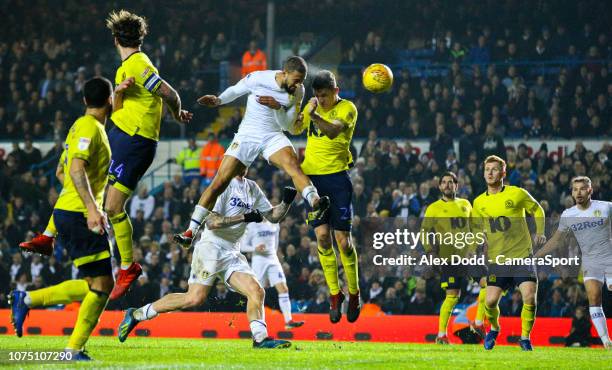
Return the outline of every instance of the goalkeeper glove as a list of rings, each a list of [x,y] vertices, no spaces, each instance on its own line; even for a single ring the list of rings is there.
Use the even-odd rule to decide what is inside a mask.
[[[260,212],[260,211],[255,209],[244,214],[244,222],[247,223],[254,222],[258,223],[262,222],[263,218]]]

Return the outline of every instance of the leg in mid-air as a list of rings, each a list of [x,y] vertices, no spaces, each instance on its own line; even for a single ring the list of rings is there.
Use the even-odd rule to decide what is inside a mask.
[[[113,228],[115,238],[121,261],[121,266],[117,278],[115,287],[112,292],[110,298],[112,300],[117,299],[126,294],[131,284],[139,277],[142,272],[142,267],[133,261],[133,253],[132,249],[133,235],[133,229],[130,218],[125,209],[127,201],[131,195],[131,191],[119,183],[115,183],[113,186],[109,186],[106,195],[105,210],[107,213],[109,221]]]
[[[349,293],[349,300],[347,314],[347,320],[352,323],[358,319],[361,309],[359,285],[358,262],[358,257],[357,252],[352,242],[350,231],[334,230],[334,234],[338,248],[340,253],[340,257],[344,271]]]
[[[309,177],[304,174],[299,164],[297,156],[293,147],[289,145],[277,150],[268,156],[264,153],[264,157],[268,157],[269,162],[286,172],[291,178],[296,188],[312,209],[308,216],[309,221],[317,220],[322,218],[330,206],[330,199],[326,196],[320,197],[315,187]],[[283,138],[288,141],[288,139],[282,135]],[[279,137],[279,140],[283,139]]]
[[[52,214],[48,223],[43,233],[35,236],[32,240],[19,243],[19,248],[24,251],[29,252],[36,253],[47,256],[52,256],[55,238],[57,234],[57,231]]]
[[[605,314],[602,305],[602,293],[603,283],[595,279],[585,279],[584,283],[589,303],[589,312],[591,319],[602,342],[604,348],[608,349],[612,348],[612,342],[610,341]]]
[[[202,194],[191,217],[188,229],[182,233],[174,235],[174,241],[180,244],[185,248],[189,248],[193,242],[193,238],[204,221],[214,207],[216,201],[219,195],[223,193],[233,178],[238,175],[244,173],[247,167],[237,158],[229,155],[225,155],[222,160],[220,167],[217,173],[210,184]]]
[[[43,307],[62,304],[67,304],[78,301],[82,301],[89,291],[89,286],[86,280],[81,279],[77,280],[68,280],[56,285],[37,290],[22,292],[24,291],[12,291],[9,295],[9,303],[11,307],[11,321],[15,330],[16,335],[20,338],[23,334],[23,326],[28,313],[31,308]]]
[[[327,224],[318,225],[314,230],[317,238],[319,259],[324,273],[325,278],[330,294],[330,320],[333,324],[339,322],[342,316],[341,307],[345,297],[340,288],[338,272],[338,263],[335,250],[333,246],[332,238],[329,225]]]

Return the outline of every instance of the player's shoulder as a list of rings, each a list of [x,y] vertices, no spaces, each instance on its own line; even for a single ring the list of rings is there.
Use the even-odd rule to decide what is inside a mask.
[[[597,207],[605,208],[612,207],[612,202],[608,201],[600,200],[592,200],[592,203]]]
[[[486,191],[476,197],[473,202],[474,206],[478,203],[480,203],[486,201],[487,193]]]
[[[505,187],[504,191],[508,194],[527,193],[527,190],[521,187],[513,185],[507,185],[503,186]]]
[[[259,71],[254,71],[250,73],[245,76],[245,80],[248,82],[256,82],[269,81],[270,79],[274,79],[277,72],[279,72],[280,71],[270,70],[263,70]]]
[[[72,126],[71,130],[73,131],[82,130],[98,130],[102,124],[96,120],[93,116],[89,115],[84,115],[76,119]]]
[[[561,213],[560,217],[570,217],[575,214],[578,213],[578,209],[576,205],[573,206],[569,208],[567,208]]]
[[[157,71],[156,67],[153,64],[149,57],[143,52],[137,52],[126,59],[123,64],[127,68],[137,68],[142,69],[143,67],[147,72],[142,72],[144,77],[150,70],[146,70],[148,68],[154,70],[152,71]]]
[[[472,205],[468,199],[462,198],[455,198],[456,203],[460,206],[462,207],[466,207],[469,209],[473,208],[472,207]]]
[[[354,110],[356,111],[357,109],[354,103],[350,100],[342,98],[338,103],[338,108],[349,110]]]
[[[440,199],[438,200],[433,202],[427,206],[426,211],[426,215],[431,216],[435,215],[436,212],[443,206],[444,202],[442,199]]]

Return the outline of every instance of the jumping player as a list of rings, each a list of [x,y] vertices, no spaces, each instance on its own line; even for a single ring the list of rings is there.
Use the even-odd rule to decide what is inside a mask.
[[[115,104],[112,119],[115,125],[108,133],[112,154],[108,182],[112,185],[107,192],[105,202],[105,209],[113,226],[114,234],[121,258],[121,267],[110,299],[117,299],[126,293],[130,285],[142,272],[141,266],[133,262],[132,247],[133,229],[128,215],[125,211],[125,204],[136,188],[139,181],[149,168],[155,156],[159,136],[163,102],[177,122],[186,123],[191,120],[192,114],[182,109],[181,100],[178,94],[166,81],[161,78],[158,71],[147,56],[141,50],[143,40],[148,31],[147,21],[142,17],[124,10],[110,13],[106,24],[112,33],[115,45],[122,61],[116,73]]]
[[[358,319],[360,311],[360,303],[358,265],[358,256],[351,237],[353,187],[347,171],[353,164],[353,159],[349,149],[357,119],[357,109],[351,101],[338,97],[339,89],[332,71],[322,70],[313,78],[312,86],[315,97],[309,102],[296,122],[293,132],[297,134],[307,129],[307,142],[302,170],[308,175],[321,194],[330,198],[331,202],[330,208],[323,218],[309,220],[309,224],[314,228],[318,243],[318,254],[330,292],[330,321],[335,324],[341,320],[341,305],[345,298],[339,287],[338,266],[332,238],[335,238],[346,277],[349,294],[349,301],[347,313],[347,320],[352,323]]]
[[[278,70],[257,71],[249,74],[235,85],[228,88],[220,96],[206,95],[197,100],[200,104],[210,107],[215,107],[227,104],[244,95],[248,95],[246,111],[237,133],[225,154],[218,171],[209,187],[202,194],[194,211],[188,228],[185,232],[175,235],[175,241],[185,246],[191,245],[194,236],[214,205],[218,196],[223,192],[234,177],[242,173],[260,154],[270,163],[286,172],[292,179],[295,186],[314,211],[308,217],[314,219],[321,218],[329,206],[329,198],[325,197],[320,198],[316,188],[300,168],[296,152],[290,141],[282,131],[291,129],[298,115],[304,92],[303,82],[307,73],[307,64],[301,57],[292,56],[285,61],[282,71]]]

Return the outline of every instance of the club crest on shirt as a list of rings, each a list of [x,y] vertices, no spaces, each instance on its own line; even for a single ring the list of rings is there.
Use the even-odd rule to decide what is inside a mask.
[[[595,217],[601,217],[602,215],[602,214],[601,210],[595,210],[593,214],[594,214]]]
[[[505,203],[505,208],[509,209],[514,208],[514,202],[511,200],[506,200]]]
[[[91,138],[81,137],[80,136],[77,147],[81,151],[87,150],[91,142]]]
[[[240,144],[238,142],[234,142],[230,145],[230,149],[233,150],[237,149],[238,148]]]

